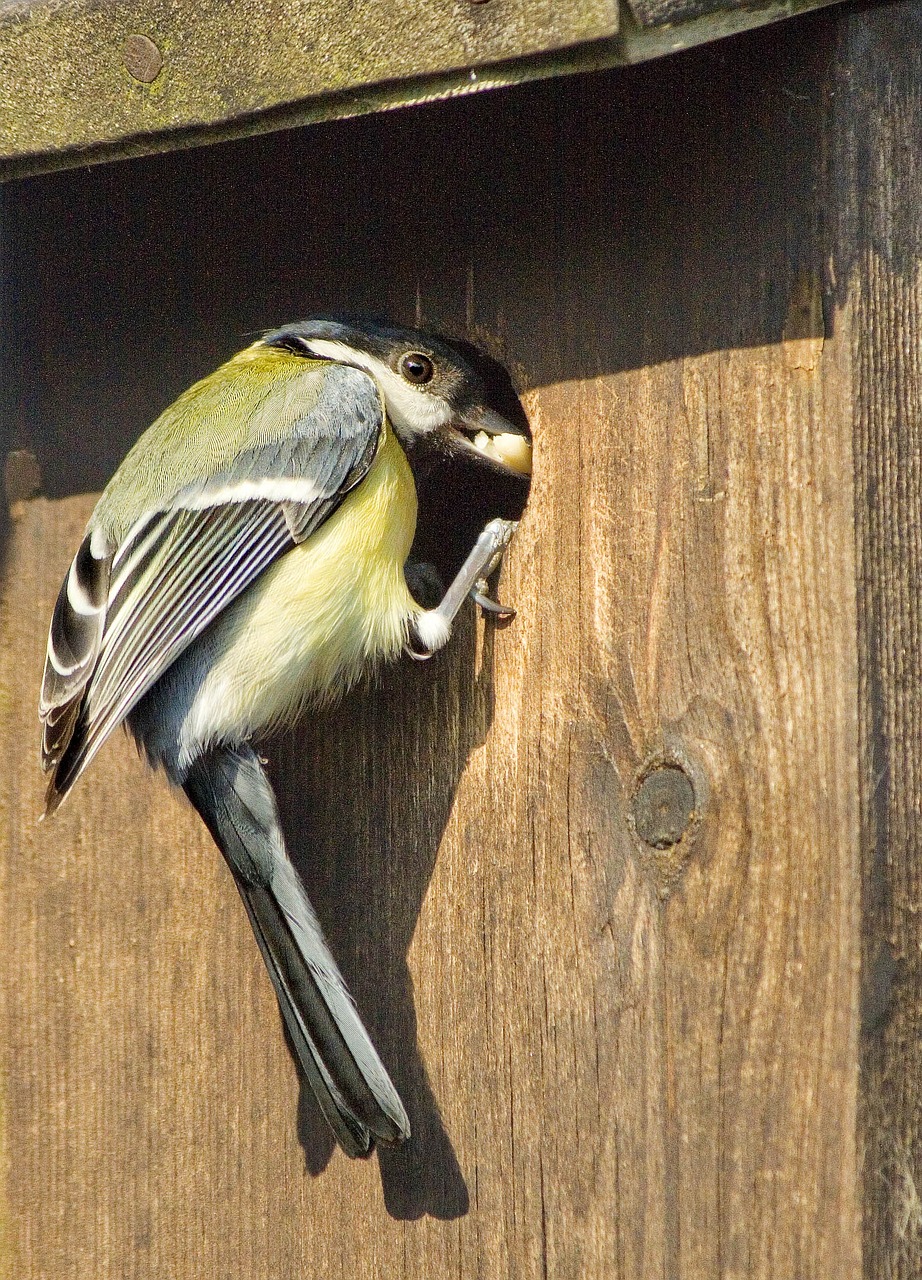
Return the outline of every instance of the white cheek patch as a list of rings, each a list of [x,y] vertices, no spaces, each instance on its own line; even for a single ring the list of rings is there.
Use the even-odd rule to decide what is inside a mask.
[[[304,344],[316,355],[361,368],[372,376],[381,391],[389,418],[398,434],[410,436],[427,434],[446,424],[452,416],[450,407],[442,398],[415,387],[408,383],[381,360],[341,342],[324,339],[307,339]]]

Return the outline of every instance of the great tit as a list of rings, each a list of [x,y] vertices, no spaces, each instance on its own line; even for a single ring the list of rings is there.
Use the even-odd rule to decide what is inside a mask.
[[[274,793],[251,741],[309,707],[338,698],[369,668],[406,650],[424,657],[448,641],[453,619],[469,593],[491,608],[483,583],[511,537],[512,522],[490,521],[438,606],[423,609],[410,593],[404,571],[416,525],[417,495],[406,451],[464,453],[495,469],[530,472],[528,429],[509,423],[487,404],[482,381],[455,347],[420,331],[316,318],[269,332],[180,396],[138,440],[104,490],[63,584],[51,622],[40,704],[43,768],[50,773],[45,813],[53,813],[114,728],[124,720],[148,760],[185,791],[229,863],[271,978],[296,1055],[339,1144],[352,1157],[409,1137],[408,1115],[361,1021],[285,847]]]

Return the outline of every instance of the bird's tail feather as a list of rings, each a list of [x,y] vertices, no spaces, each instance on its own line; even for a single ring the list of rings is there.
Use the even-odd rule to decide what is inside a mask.
[[[271,786],[255,753],[247,746],[214,749],[193,764],[184,784],[187,795],[202,817],[231,868],[276,991],[282,1013],[298,1058],[324,1115],[347,1155],[367,1155],[375,1141],[397,1143],[409,1137],[409,1122],[398,1095],[360,1019],[351,996],[327,946],[315,914],[286,851]]]

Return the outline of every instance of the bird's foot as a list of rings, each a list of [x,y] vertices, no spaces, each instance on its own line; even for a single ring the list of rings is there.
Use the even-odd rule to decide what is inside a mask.
[[[519,522],[495,518],[486,525],[459,572],[436,608],[420,612],[414,620],[412,630],[419,647],[408,641],[404,647],[407,654],[415,660],[424,661],[448,641],[453,621],[468,595],[487,613],[499,620],[508,620],[515,616],[515,610],[503,605],[489,597],[487,581],[498,566]]]

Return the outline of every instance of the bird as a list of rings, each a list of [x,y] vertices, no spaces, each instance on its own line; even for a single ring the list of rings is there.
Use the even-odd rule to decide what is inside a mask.
[[[456,614],[470,595],[491,611],[511,613],[488,596],[485,583],[510,541],[516,522],[490,519],[437,606],[423,608],[409,589],[407,567],[418,511],[411,457],[468,458],[495,472],[530,475],[531,443],[527,425],[513,424],[490,405],[482,380],[458,344],[423,331],[365,319],[316,317],[269,331],[180,395],[134,443],[99,499],[53,609],[40,700],[43,769],[49,774],[44,817],[53,814],[115,728],[124,723],[149,763],[185,792],[228,863],[269,973],[294,1053],[338,1144],[351,1157],[367,1156],[378,1143],[397,1144],[411,1136],[406,1109],[366,1030],[285,845],[275,794],[254,742],[313,706],[332,703],[379,664],[406,653],[423,659],[447,643]]]

